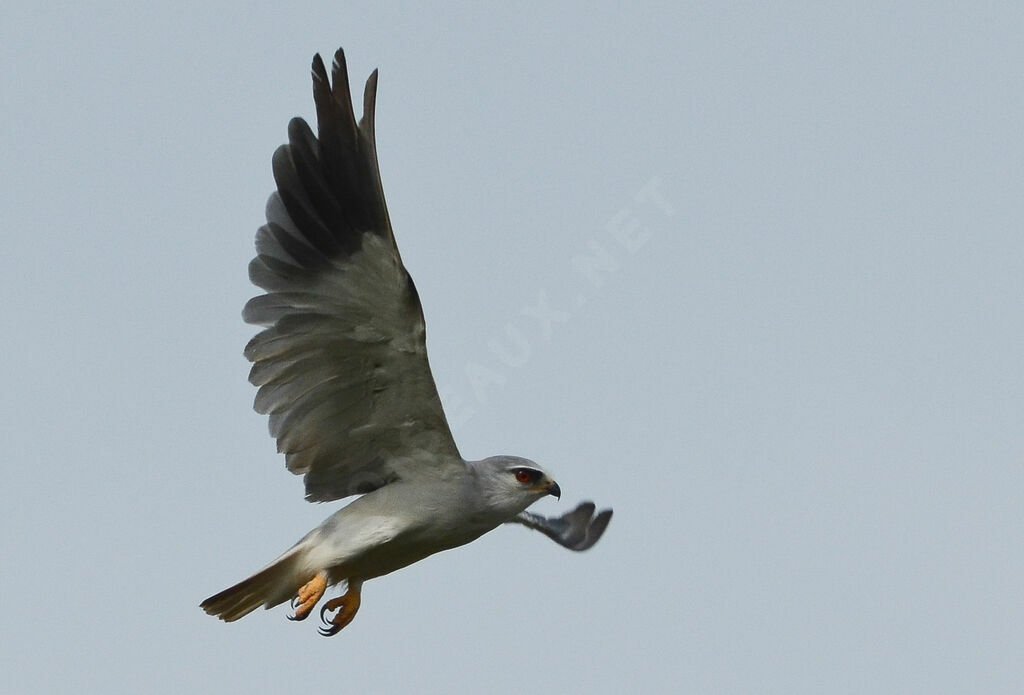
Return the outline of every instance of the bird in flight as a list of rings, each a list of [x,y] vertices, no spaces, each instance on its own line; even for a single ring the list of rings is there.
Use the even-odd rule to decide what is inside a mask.
[[[265,292],[249,301],[243,311],[244,320],[263,327],[243,351],[252,364],[249,380],[258,388],[254,409],[269,416],[269,428],[290,472],[303,475],[307,500],[319,503],[357,496],[261,571],[200,603],[204,612],[232,622],[262,606],[270,608],[290,600],[293,620],[305,620],[331,586],[344,582],[345,593],[321,605],[321,635],[334,635],[350,623],[360,607],[362,583],[408,566],[433,554],[469,543],[506,522],[537,530],[570,550],[583,551],[596,544],[613,514],[586,501],[564,516],[549,518],[525,510],[546,495],[560,496],[560,488],[550,474],[529,459],[504,455],[473,461],[463,460],[452,437],[428,363],[423,312],[413,280],[402,263],[390,223],[378,169],[374,129],[377,71],[373,72],[365,85],[362,117],[356,122],[343,52],[335,53],[331,80],[319,54],[311,63],[318,134],[300,117],[290,120],[287,143],[276,150],[272,162],[277,189],[268,200],[265,225],[256,232],[256,256],[249,265],[250,279]]]

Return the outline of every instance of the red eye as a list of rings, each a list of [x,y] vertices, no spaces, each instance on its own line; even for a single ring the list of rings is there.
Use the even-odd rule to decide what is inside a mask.
[[[521,469],[515,472],[515,476],[517,481],[523,484],[529,483],[533,480],[533,476],[530,471]]]

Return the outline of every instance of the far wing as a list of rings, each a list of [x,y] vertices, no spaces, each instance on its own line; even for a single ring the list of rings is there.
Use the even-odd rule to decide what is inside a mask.
[[[428,473],[423,467],[463,466],[446,420],[427,360],[423,314],[413,281],[402,264],[392,232],[379,175],[374,138],[376,70],[367,81],[361,121],[355,122],[344,55],[340,49],[335,56],[332,85],[319,54],[313,59],[313,87],[318,123],[317,137],[300,117],[289,122],[289,142],[274,153],[273,167],[277,190],[266,205],[267,224],[256,233],[257,255],[248,268],[252,282],[267,292],[250,300],[242,314],[247,322],[267,327],[249,342],[244,353],[253,363],[249,381],[258,387],[254,409],[269,416],[269,428],[286,460],[288,470],[305,476],[306,497],[311,501],[326,501],[372,490],[404,476]]]
[[[574,551],[581,551],[589,549],[600,539],[609,523],[613,513],[611,509],[606,509],[594,516],[596,506],[591,502],[583,502],[574,510],[560,517],[548,517],[524,511],[508,523],[518,523],[534,530],[540,531],[559,544]]]

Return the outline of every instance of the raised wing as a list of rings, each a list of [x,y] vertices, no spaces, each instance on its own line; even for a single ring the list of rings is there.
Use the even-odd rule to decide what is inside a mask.
[[[609,523],[613,513],[611,509],[606,509],[594,516],[596,506],[591,502],[583,502],[574,510],[560,517],[548,517],[524,511],[508,523],[518,523],[543,533],[559,544],[574,551],[581,551],[589,549],[600,539]]]
[[[250,300],[242,313],[247,322],[267,327],[250,341],[244,353],[253,363],[249,381],[258,387],[254,409],[269,416],[269,426],[290,471],[305,476],[306,497],[311,501],[327,501],[370,491],[401,477],[439,472],[428,468],[463,465],[447,423],[428,364],[423,315],[416,289],[400,258],[390,224],[378,170],[374,134],[376,70],[366,82],[362,119],[355,121],[343,50],[335,54],[332,85],[319,54],[311,64],[319,134],[315,136],[302,118],[294,118],[288,126],[289,142],[274,153],[273,170],[277,188],[267,203],[267,222],[256,234],[257,255],[248,268],[252,282],[267,292]]]

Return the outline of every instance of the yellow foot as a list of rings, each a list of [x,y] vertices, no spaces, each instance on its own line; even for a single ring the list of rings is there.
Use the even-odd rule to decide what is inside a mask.
[[[332,636],[338,633],[353,620],[360,606],[361,598],[361,586],[362,582],[350,579],[346,593],[339,597],[326,602],[322,608],[320,613],[322,625],[319,630],[322,636]],[[327,613],[337,611],[333,617],[328,618]]]
[[[300,621],[306,619],[316,604],[323,596],[327,588],[328,576],[326,571],[320,571],[309,581],[300,588],[296,596],[292,599],[291,604],[294,612],[293,616],[288,616],[290,620]]]

